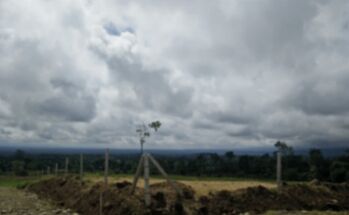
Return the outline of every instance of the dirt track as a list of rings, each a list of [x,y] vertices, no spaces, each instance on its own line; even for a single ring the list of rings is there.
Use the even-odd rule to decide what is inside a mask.
[[[68,210],[60,209],[53,206],[48,202],[41,200],[34,194],[25,192],[21,190],[15,189],[17,188],[0,187],[0,214],[3,215],[62,215],[78,215],[73,213]]]

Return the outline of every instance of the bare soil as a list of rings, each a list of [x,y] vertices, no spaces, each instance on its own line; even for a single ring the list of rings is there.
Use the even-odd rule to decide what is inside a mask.
[[[37,194],[43,198],[49,198],[56,202],[61,206],[71,208],[81,214],[88,215],[97,215],[101,209],[104,215],[127,214],[187,214],[187,210],[182,204],[188,199],[194,202],[193,198],[194,194],[191,188],[183,184],[177,184],[177,185],[185,195],[183,197],[179,197],[172,187],[162,183],[151,185],[151,192],[152,204],[149,208],[145,206],[143,199],[144,199],[144,190],[137,187],[133,195],[130,194],[132,184],[126,181],[110,184],[107,189],[105,187],[103,183],[97,183],[92,186],[83,182],[74,177],[63,177],[61,178],[54,178],[46,180],[30,185],[27,189]]]
[[[48,202],[43,200],[39,200],[35,193],[30,193],[19,190],[15,188],[4,187],[0,187],[0,214],[3,215],[62,215],[70,215],[75,214],[71,210],[59,208],[53,205]]]
[[[219,191],[223,189],[230,191],[234,191],[242,188],[255,187],[260,185],[267,188],[274,188],[276,187],[275,183],[271,182],[254,180],[208,180],[202,179],[198,180],[190,179],[191,180],[183,179],[176,180],[191,187],[195,190],[196,197],[199,197],[203,195],[207,195],[211,192],[215,192]],[[129,176],[115,177],[116,176],[108,178],[111,183],[115,183],[124,181],[133,182],[133,176]],[[85,177],[89,181],[93,183],[103,182],[103,177],[91,175]],[[162,182],[166,182],[166,180],[161,178],[151,178],[150,184],[157,184]],[[143,189],[144,185],[143,180],[138,180],[137,186]]]
[[[349,188],[348,184],[336,184],[324,183],[319,185],[305,184],[297,184],[285,186],[281,192],[274,189],[268,189],[261,186],[239,190],[234,192],[224,191],[224,190],[208,196],[199,198],[202,204],[201,214],[237,214],[248,211],[253,214],[260,214],[268,210],[286,210],[290,211],[297,210],[344,211],[349,210]]]
[[[67,177],[65,178],[54,178],[46,180],[30,185],[27,189],[33,192],[44,198],[50,198],[62,206],[74,209],[81,214],[90,215],[98,214],[101,208],[104,215],[127,214],[198,214],[202,215],[229,214],[233,215],[247,212],[250,214],[260,214],[269,210],[292,211],[312,210],[327,211],[349,211],[349,185],[345,183],[341,184],[325,183],[309,184],[299,184],[287,185],[280,191],[260,186],[241,189],[234,191],[222,190],[218,192],[213,192],[207,195],[196,197],[194,189],[191,187],[182,183],[176,183],[182,192],[184,196],[178,196],[174,189],[166,183],[151,184],[151,189],[152,205],[148,209],[144,204],[144,189],[137,187],[134,195],[130,195],[131,183],[126,181],[114,183],[109,185],[107,190],[102,183],[97,183],[92,186],[80,181],[74,177]],[[100,197],[102,197],[102,204],[100,204]]]

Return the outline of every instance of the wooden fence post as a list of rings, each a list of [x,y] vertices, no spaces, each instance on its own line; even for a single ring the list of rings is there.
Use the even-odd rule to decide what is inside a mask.
[[[105,151],[105,164],[104,179],[105,187],[109,186],[108,185],[108,176],[109,160],[109,151],[108,147]]]
[[[81,152],[80,157],[80,180],[84,179],[83,178],[83,155]]]
[[[281,151],[278,151],[277,154],[277,188],[279,191],[282,187],[282,155]]]
[[[47,175],[50,175],[50,166],[47,166]]]
[[[69,170],[69,159],[67,156],[65,159],[65,175],[67,175]]]
[[[144,156],[144,188],[145,198],[145,202],[146,206],[150,206],[151,202],[149,186],[149,162],[148,153],[145,153]]]

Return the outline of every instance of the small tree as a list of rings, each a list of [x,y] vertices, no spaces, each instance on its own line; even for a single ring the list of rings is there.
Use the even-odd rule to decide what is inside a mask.
[[[154,129],[155,131],[155,132],[160,128],[161,124],[161,122],[159,121],[155,121],[153,122],[148,125],[149,127]]]
[[[278,150],[279,151],[283,154],[286,155],[293,155],[294,153],[293,148],[287,145],[285,142],[277,141],[274,145]]]
[[[309,150],[309,157],[310,175],[311,179],[325,180],[328,178],[329,172],[329,163],[324,157],[321,150],[313,148]]]
[[[155,121],[148,124],[148,127],[145,124],[143,124],[135,131],[139,134],[141,149],[141,154],[143,154],[143,146],[146,141],[146,137],[149,137],[150,135],[150,133],[147,127],[154,129],[155,132],[157,132],[161,125],[161,122],[159,121]]]

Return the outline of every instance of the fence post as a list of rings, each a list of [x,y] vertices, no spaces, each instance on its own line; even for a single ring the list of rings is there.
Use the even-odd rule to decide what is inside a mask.
[[[150,206],[151,202],[149,201],[151,201],[149,187],[149,160],[148,155],[146,152],[144,155],[144,186],[145,198],[145,202],[146,206]]]
[[[105,164],[104,179],[105,187],[109,186],[108,185],[108,176],[109,160],[109,151],[108,147],[105,151]]]
[[[280,150],[277,153],[277,188],[279,191],[282,187],[282,154]]]
[[[69,159],[67,156],[65,159],[65,175],[67,175],[69,170],[68,167],[69,169]]]
[[[80,180],[84,179],[83,178],[83,155],[81,152],[80,157]]]
[[[50,175],[50,166],[47,166],[47,175]]]

